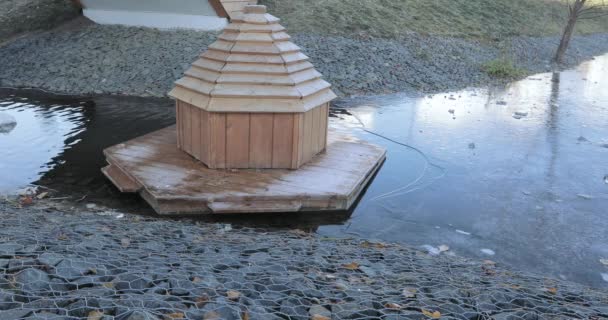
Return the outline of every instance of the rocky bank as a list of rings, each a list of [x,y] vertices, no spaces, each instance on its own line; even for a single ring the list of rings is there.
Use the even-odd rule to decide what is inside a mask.
[[[0,319],[265,319],[561,319],[600,319],[608,317],[608,292],[588,288],[573,283],[509,271],[491,261],[472,261],[444,254],[432,256],[405,246],[362,240],[325,238],[298,230],[288,231],[264,229],[233,229],[230,225],[202,223],[190,220],[167,220],[100,210],[60,210],[47,203],[20,209],[5,201],[0,203]]]
[[[218,37],[216,33],[181,30],[161,31],[155,29],[96,25],[81,17],[57,29],[20,38],[0,46],[0,86],[39,88],[67,94],[99,94],[103,93],[142,96],[164,96],[196,57]],[[447,38],[414,34],[396,40],[377,38],[353,38],[304,34],[295,34],[292,41],[301,46],[317,68],[342,96],[399,92],[433,92],[451,90],[476,85],[483,85],[497,81],[483,71],[483,65],[488,61],[505,57],[530,74],[552,70],[550,60],[559,40],[555,37],[541,38],[517,37],[493,41],[479,41],[456,38]],[[608,51],[608,33],[575,37],[565,65],[572,65]]]

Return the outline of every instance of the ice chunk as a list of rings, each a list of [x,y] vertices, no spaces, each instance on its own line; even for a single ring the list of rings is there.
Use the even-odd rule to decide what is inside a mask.
[[[0,133],[8,133],[12,131],[16,126],[17,124],[16,119],[12,116],[8,114],[4,113],[0,113]]]
[[[485,249],[485,248],[480,250],[483,254],[492,256],[495,255],[495,251],[494,251],[490,249]]]

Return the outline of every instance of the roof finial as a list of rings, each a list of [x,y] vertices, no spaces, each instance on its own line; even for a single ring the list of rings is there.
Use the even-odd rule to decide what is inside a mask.
[[[256,14],[263,14],[267,13],[267,7],[264,5],[248,5],[244,7],[244,13],[247,14],[251,13]]]

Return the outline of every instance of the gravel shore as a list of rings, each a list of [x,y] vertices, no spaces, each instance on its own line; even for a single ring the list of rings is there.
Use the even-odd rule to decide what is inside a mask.
[[[41,30],[47,30],[79,15],[79,11],[70,0],[2,0],[0,3],[0,44],[7,39],[28,31]]]
[[[0,86],[40,88],[62,93],[81,94],[103,93],[142,96],[165,96],[176,80],[206,46],[215,41],[217,34],[182,30],[172,31],[159,31],[154,29],[95,25],[81,17],[55,30],[17,39],[0,47]],[[292,40],[304,49],[318,69],[334,87],[335,91],[342,96],[399,92],[437,92],[490,83],[494,80],[482,70],[483,63],[506,56],[530,74],[551,70],[550,59],[557,44],[558,38],[541,38],[519,37],[491,42],[483,42],[454,38],[445,38],[412,34],[400,40],[369,38],[353,38],[296,34]],[[566,64],[573,65],[591,57],[608,51],[608,34],[575,37]]]
[[[6,202],[0,203],[0,319],[265,319],[574,319],[598,319],[608,317],[608,292],[591,289],[572,283],[508,271],[490,261],[472,261],[444,254],[433,256],[404,246],[348,239],[323,238],[301,231],[234,229],[228,225],[203,223],[187,220],[174,221],[105,211],[85,212],[74,210],[59,210],[48,204],[19,209]]]

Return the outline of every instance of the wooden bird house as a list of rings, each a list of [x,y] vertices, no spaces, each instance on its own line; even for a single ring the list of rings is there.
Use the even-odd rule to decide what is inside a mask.
[[[279,23],[279,19],[267,13],[265,6],[250,5],[245,7],[243,14],[234,18],[215,42],[202,54],[176,83],[169,95],[176,99],[178,147],[211,168],[278,168],[297,169],[327,147],[329,102],[337,96],[330,90],[330,84],[323,80],[299,47],[289,41],[290,37]]]

